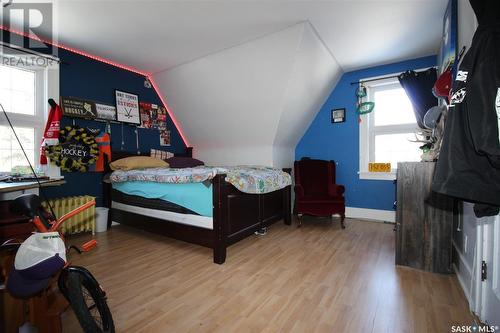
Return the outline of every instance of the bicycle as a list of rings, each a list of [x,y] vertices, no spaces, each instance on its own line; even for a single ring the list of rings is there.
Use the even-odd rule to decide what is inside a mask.
[[[114,333],[114,322],[106,300],[106,294],[92,274],[86,268],[79,266],[73,266],[66,262],[64,266],[53,275],[59,274],[57,281],[57,286],[72,308],[79,322],[85,333]],[[72,249],[76,250],[78,253],[87,252],[94,248],[98,243],[94,239],[82,244],[81,249],[73,245],[66,248],[64,241],[64,236],[58,229],[66,220],[90,207],[95,205],[95,199],[89,202],[56,219],[42,208],[42,204],[40,198],[34,194],[26,194],[18,197],[11,203],[11,211],[28,217],[35,227],[39,234],[47,234],[46,238],[53,233],[57,232],[63,243],[64,250],[66,255]],[[0,245],[0,250],[18,250],[22,243],[10,241],[6,241],[4,244]],[[7,290],[12,293],[9,289],[9,279],[7,279]],[[31,297],[37,294],[23,296],[25,298]],[[37,292],[39,293],[45,289],[43,289]]]

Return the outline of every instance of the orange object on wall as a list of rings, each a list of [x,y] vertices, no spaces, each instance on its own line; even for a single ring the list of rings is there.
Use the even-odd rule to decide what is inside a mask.
[[[110,162],[111,160],[111,154],[110,135],[107,133],[103,133],[105,134],[100,135],[95,138],[96,143],[98,144],[99,154],[98,158],[95,164],[95,168],[93,171],[99,172],[103,172],[105,168],[104,161],[104,156],[107,156],[107,161]]]

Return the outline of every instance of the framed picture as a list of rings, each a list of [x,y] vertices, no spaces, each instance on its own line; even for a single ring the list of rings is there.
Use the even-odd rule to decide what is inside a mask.
[[[345,108],[339,108],[337,109],[333,109],[331,115],[331,122],[334,123],[338,123],[345,122]]]
[[[94,119],[97,117],[96,106],[94,102],[77,98],[69,97],[61,97],[60,102],[62,110],[64,116],[72,117],[76,117],[90,119]]]
[[[122,122],[139,125],[141,124],[139,108],[139,99],[138,95],[123,91],[115,90],[117,120]]]
[[[107,120],[116,121],[116,107],[114,106],[96,103],[95,106],[96,106],[97,116],[98,119],[102,119]]]

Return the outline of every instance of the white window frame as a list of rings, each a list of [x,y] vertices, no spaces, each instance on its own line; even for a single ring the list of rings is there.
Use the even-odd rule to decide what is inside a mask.
[[[361,121],[359,129],[359,149],[360,153],[359,160],[359,178],[370,180],[396,180],[397,166],[391,165],[391,172],[368,172],[368,163],[375,160],[375,136],[381,134],[393,134],[413,132],[417,130],[417,124],[407,124],[380,126],[374,126],[374,112],[369,113],[361,116]],[[367,80],[376,80],[364,84],[367,90],[367,96],[369,101],[374,101],[374,92],[397,87],[402,88],[396,76],[394,77],[385,78],[381,77],[380,79],[376,78],[364,79]]]
[[[45,55],[32,55],[30,50],[26,55],[13,55],[1,54],[0,59],[2,66],[9,66],[15,62],[16,66],[11,66],[19,69],[33,71],[35,72],[35,115],[29,115],[13,113],[6,110],[11,121],[14,127],[27,127],[34,128],[35,132],[34,145],[34,155],[35,163],[33,167],[39,167],[40,152],[39,150],[49,110],[48,99],[52,98],[57,101],[59,100],[59,59],[49,56],[50,60],[40,65],[41,62],[26,61],[26,59],[31,59],[34,57],[45,57]],[[60,172],[60,168],[49,163],[42,168],[50,178],[61,178]],[[4,115],[0,115],[3,125],[9,126]],[[30,64],[24,66],[23,63]]]

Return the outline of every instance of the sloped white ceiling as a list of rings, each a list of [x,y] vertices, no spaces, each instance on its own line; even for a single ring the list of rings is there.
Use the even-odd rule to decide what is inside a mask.
[[[344,71],[434,54],[439,46],[444,10],[449,0],[145,0],[54,0],[54,31],[60,42],[69,46],[152,73],[171,68],[278,31],[308,20],[315,28],[328,49],[334,54]]]
[[[317,111],[328,95],[341,73],[341,68],[306,21],[281,31],[165,71],[154,76],[169,105],[176,113],[190,142],[195,148],[195,155],[209,164],[257,164],[290,167],[293,160],[293,153],[295,146]]]

